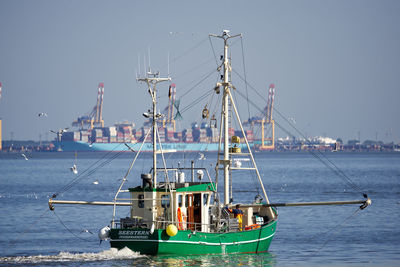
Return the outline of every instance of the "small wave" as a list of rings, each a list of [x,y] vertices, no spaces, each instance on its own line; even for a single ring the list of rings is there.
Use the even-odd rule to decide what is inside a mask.
[[[0,257],[0,263],[17,264],[35,264],[39,263],[62,262],[82,262],[97,261],[120,260],[125,260],[146,257],[137,252],[135,252],[126,247],[120,250],[114,248],[96,253],[79,253],[61,252],[57,255],[40,255],[28,256],[6,257]]]

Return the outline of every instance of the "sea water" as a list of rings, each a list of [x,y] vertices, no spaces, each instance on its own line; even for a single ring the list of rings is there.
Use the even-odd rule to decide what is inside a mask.
[[[332,153],[316,154],[293,152],[278,153],[274,152],[254,153],[270,202],[296,202],[350,200],[363,199],[362,193],[367,193],[373,204],[362,211],[358,205],[341,206],[283,207],[277,209],[279,213],[277,231],[268,253],[190,256],[146,256],[127,249],[120,250],[112,249],[107,241],[100,242],[97,236],[98,230],[110,223],[113,210],[112,206],[74,206],[56,205],[54,211],[48,210],[48,200],[55,192],[60,200],[111,201],[127,172],[133,157],[131,153],[118,154],[100,153],[29,153],[27,161],[18,153],[13,154],[7,153],[0,154],[0,265],[34,266],[170,266],[221,266],[225,265],[264,266],[400,266],[400,153]],[[233,199],[235,203],[253,201],[257,194],[263,195],[255,173],[240,172],[233,176]],[[166,163],[170,167],[190,167],[192,161],[199,167],[207,168],[214,178],[216,156],[209,153],[205,154],[206,159],[201,159],[198,153],[166,154]],[[152,156],[144,153],[137,161],[127,177],[126,186],[131,187],[141,184],[140,174],[150,172]],[[117,218],[129,216],[129,208],[123,207],[118,209]],[[79,174],[74,174],[70,169],[75,163]],[[160,157],[158,166],[164,165]],[[206,174],[202,181],[209,181]],[[191,180],[189,172],[185,178]],[[249,163],[243,160],[243,166]]]

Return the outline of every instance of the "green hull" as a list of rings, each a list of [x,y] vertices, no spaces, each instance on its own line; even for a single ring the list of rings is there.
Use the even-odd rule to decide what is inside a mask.
[[[149,255],[163,255],[167,254],[184,255],[209,254],[242,253],[255,253],[267,251],[276,230],[276,220],[257,229],[239,232],[215,233],[193,232],[189,230],[180,230],[175,236],[171,237],[167,235],[165,230],[157,229],[151,234],[149,229],[112,229],[110,234],[111,240],[111,247],[119,249],[126,247],[134,251]]]

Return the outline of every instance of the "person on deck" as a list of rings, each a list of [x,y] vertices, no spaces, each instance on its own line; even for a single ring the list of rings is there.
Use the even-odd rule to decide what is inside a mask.
[[[227,212],[233,213],[234,217],[234,218],[238,218],[238,221],[239,231],[242,231],[242,226],[243,212],[240,208],[240,206],[241,205],[237,204],[235,209],[231,209],[228,207],[225,208],[229,211]]]

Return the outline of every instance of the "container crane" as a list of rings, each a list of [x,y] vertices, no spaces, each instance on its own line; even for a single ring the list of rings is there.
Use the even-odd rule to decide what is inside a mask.
[[[267,104],[266,108],[265,109],[265,122],[267,125],[271,125],[271,137],[267,138],[265,138],[264,134],[264,128],[265,130],[264,124],[264,120],[262,120],[262,142],[260,148],[260,149],[264,150],[271,150],[275,148],[274,139],[275,139],[274,134],[274,121],[272,118],[273,106],[274,104],[275,86],[274,84],[270,84],[269,89]],[[265,141],[269,141],[271,145],[265,145]]]
[[[275,142],[274,121],[272,117],[274,101],[275,91],[275,84],[270,84],[268,92],[267,105],[261,114],[253,117],[248,120],[245,124],[253,126],[257,125],[261,125],[261,144],[259,147],[260,150],[273,150],[275,147]],[[271,133],[270,137],[265,137],[265,130],[269,125],[271,128]],[[266,142],[270,143],[267,146]]]
[[[173,82],[169,87],[168,98],[169,98],[169,102],[167,106],[164,109],[161,116],[157,120],[158,123],[162,123],[161,124],[164,129],[167,126],[172,126],[173,128],[174,133],[176,129],[176,123],[174,117],[174,110],[176,99],[176,86]],[[149,120],[144,123],[145,127],[151,125],[152,121],[151,115],[150,117],[146,114],[150,114],[151,110],[149,110],[143,115]]]
[[[177,130],[176,129],[176,127],[174,117],[174,108],[176,97],[176,87],[175,83],[172,83],[169,87],[169,94],[168,92],[169,101],[168,106],[164,109],[163,113],[164,115],[162,123],[163,127],[170,125],[173,127],[173,131]]]
[[[175,121],[173,116],[174,112],[174,108],[176,97],[176,87],[175,83],[172,83],[169,87],[169,95],[168,93],[169,98],[169,102],[167,107],[165,108],[164,113],[166,112],[166,118],[163,123],[163,125],[168,124],[172,125],[175,132]]]
[[[90,130],[94,128],[94,126],[99,126],[104,127],[104,121],[102,118],[103,99],[104,95],[104,83],[100,82],[98,86],[97,102],[95,106],[89,114],[86,114],[77,118],[78,119],[73,122],[72,121],[72,126],[76,126],[80,128],[81,129],[88,129]]]

